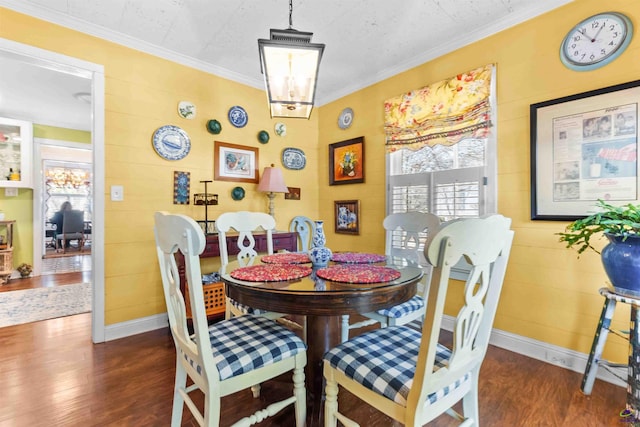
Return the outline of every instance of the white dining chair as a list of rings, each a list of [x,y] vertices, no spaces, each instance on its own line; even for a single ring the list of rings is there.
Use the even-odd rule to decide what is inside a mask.
[[[154,228],[157,252],[170,329],[176,349],[176,372],[171,423],[172,427],[181,426],[184,404],[189,409],[200,426],[214,427],[220,424],[221,398],[291,371],[293,375],[293,391],[291,395],[235,422],[233,426],[241,427],[249,426],[275,414],[290,404],[295,406],[296,427],[304,426],[306,417],[306,394],[304,382],[304,368],[306,364],[306,348],[304,342],[290,330],[264,317],[242,316],[222,321],[208,327],[204,303],[203,288],[199,254],[204,250],[206,239],[201,227],[192,219],[183,215],[172,215],[165,212],[156,212]],[[180,291],[180,281],[176,259],[179,250],[184,255],[184,263],[193,323],[193,335],[188,329],[184,294]],[[191,396],[199,389],[204,395],[204,409],[199,408]],[[196,392],[196,401],[202,397]],[[187,385],[188,378],[193,382]]]
[[[289,231],[298,233],[298,241],[297,250],[300,252],[307,252],[311,248],[312,236],[314,235],[315,227],[315,222],[309,218],[305,216],[295,216],[291,221]]]
[[[425,301],[427,289],[431,279],[432,266],[426,261],[423,251],[424,245],[429,235],[433,235],[440,225],[441,221],[436,215],[429,213],[415,212],[389,214],[383,221],[383,226],[385,230],[385,255],[395,257],[401,257],[421,266],[425,274],[418,285],[418,292],[414,297],[404,303],[388,308],[378,310],[374,312],[362,313],[360,314],[368,319],[354,323],[349,323],[349,315],[341,315],[341,342],[349,340],[349,331],[378,323],[383,328],[390,326],[407,324],[423,317],[425,308]]]
[[[253,233],[261,231],[266,232],[266,254],[273,254],[273,232],[276,226],[275,220],[271,215],[260,212],[239,211],[222,213],[217,219],[215,223],[219,234],[218,238],[220,251],[221,271],[229,264],[229,249],[227,245],[227,233],[234,231],[238,233],[236,243],[238,249],[237,260],[240,266],[248,266],[253,264],[258,256],[255,239]],[[245,305],[226,297],[225,318],[229,319],[234,316],[241,316],[247,314],[263,316],[272,319],[276,319],[280,322],[292,328],[301,330],[306,342],[306,328],[302,325],[289,319],[284,318],[285,314],[256,309]]]
[[[511,220],[500,215],[493,215],[485,218],[457,220],[444,224],[431,240],[424,253],[434,266],[433,279],[429,287],[426,312],[421,332],[406,325],[377,329],[358,336],[330,350],[324,357],[324,376],[326,380],[325,427],[335,427],[338,421],[351,427],[359,425],[338,412],[338,385],[400,423],[409,426],[421,426],[446,412],[465,426],[479,426],[478,395],[478,377],[480,368],[486,353],[500,295],[514,233],[510,228]],[[470,272],[462,291],[463,300],[455,318],[452,349],[438,343],[446,298],[449,286],[458,288],[456,282],[450,284],[452,268],[463,256],[469,264]],[[452,407],[462,399],[462,414],[454,411]]]

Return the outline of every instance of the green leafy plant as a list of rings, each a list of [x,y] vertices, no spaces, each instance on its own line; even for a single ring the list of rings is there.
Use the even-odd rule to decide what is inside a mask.
[[[623,236],[625,240],[629,236],[640,236],[640,205],[629,204],[617,207],[607,203],[602,200],[598,200],[597,206],[602,210],[585,218],[574,221],[567,226],[564,233],[555,233],[560,236],[559,241],[565,242],[567,248],[576,247],[579,254],[588,249],[600,253],[597,249],[592,246],[590,242],[591,237],[595,234],[606,233],[618,236]]]

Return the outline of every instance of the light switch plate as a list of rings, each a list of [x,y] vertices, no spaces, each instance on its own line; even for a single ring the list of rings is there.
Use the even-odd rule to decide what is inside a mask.
[[[18,196],[18,189],[16,188],[5,188],[5,196],[8,197],[14,197]]]
[[[124,199],[124,193],[123,186],[121,185],[112,185],[111,188],[111,200],[114,201],[123,201]]]

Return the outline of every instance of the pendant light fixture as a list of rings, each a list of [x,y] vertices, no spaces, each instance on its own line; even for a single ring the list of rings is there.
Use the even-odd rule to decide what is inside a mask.
[[[269,106],[272,117],[309,118],[313,107],[319,66],[325,45],[310,43],[313,33],[298,31],[292,28],[292,0],[289,0],[289,28],[281,30],[275,29],[270,29],[270,39],[258,39],[259,53],[262,72],[264,76]]]

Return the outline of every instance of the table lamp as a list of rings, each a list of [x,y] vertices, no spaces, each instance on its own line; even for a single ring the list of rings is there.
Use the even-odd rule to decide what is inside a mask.
[[[281,169],[273,167],[275,166],[271,163],[271,167],[265,167],[257,190],[266,192],[269,199],[269,214],[275,218],[274,209],[274,200],[276,193],[289,193],[288,189],[284,182],[283,175]]]

